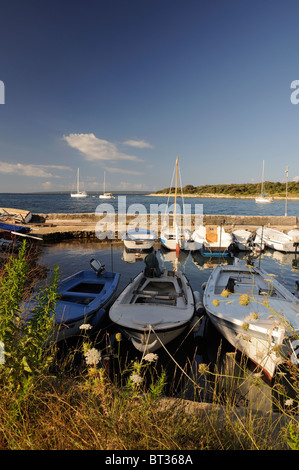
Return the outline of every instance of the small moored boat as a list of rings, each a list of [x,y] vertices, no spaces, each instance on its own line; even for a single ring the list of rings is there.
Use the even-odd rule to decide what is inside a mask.
[[[271,379],[274,375],[278,364],[289,359],[295,364],[299,363],[297,355],[295,351],[299,344],[298,338],[299,328],[299,300],[275,279],[263,270],[253,266],[242,265],[226,266],[218,265],[214,270],[208,280],[204,292],[203,303],[207,313],[212,322],[224,337],[238,350],[247,356],[264,371],[267,377]]]
[[[200,293],[194,293],[188,280],[182,272],[176,271],[160,270],[157,259],[153,253],[145,258],[146,266],[145,270],[139,273],[128,285],[110,308],[109,315],[112,322],[117,325],[138,351],[145,352],[152,352],[169,343],[186,330],[194,316],[196,309],[196,302]]]
[[[228,256],[230,252],[230,248],[232,247],[233,239],[231,234],[226,232],[221,225],[206,225],[208,226],[201,225],[198,229],[194,231],[192,237],[194,241],[196,246],[201,252],[203,256]]]
[[[124,242],[125,247],[129,250],[148,250],[153,247],[156,240],[156,234],[152,231],[148,229],[144,228],[139,228],[135,227],[137,228],[127,231],[122,237]]]
[[[266,227],[262,227],[256,230],[256,235],[257,239],[261,240],[266,246],[275,250],[285,252],[291,253],[297,251],[297,246],[299,241],[299,237],[295,239],[293,236],[271,228]]]
[[[249,251],[252,249],[253,241],[253,235],[250,231],[242,229],[240,229],[232,232],[232,237],[234,246],[237,250],[242,251]]]
[[[105,271],[105,266],[101,264],[98,260],[92,259],[90,263],[92,269],[81,271],[59,282],[58,292],[59,298],[55,310],[55,340],[58,341],[80,334],[80,325],[87,323],[96,328],[103,321],[107,313],[107,309],[115,299],[120,277],[119,273]],[[30,304],[26,306],[24,315],[28,312],[34,303],[34,299]]]

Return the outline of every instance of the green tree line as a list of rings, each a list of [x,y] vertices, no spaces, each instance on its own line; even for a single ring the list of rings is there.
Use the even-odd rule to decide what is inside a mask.
[[[246,183],[239,184],[228,184],[206,185],[197,186],[187,185],[182,189],[184,194],[200,195],[207,194],[219,194],[235,196],[254,196],[260,193],[261,189],[260,184]],[[273,196],[285,196],[286,192],[286,183],[266,181],[264,184],[264,192]],[[288,182],[288,196],[299,196],[299,182]],[[156,193],[169,194],[170,188],[162,189]],[[171,188],[171,193],[174,193],[175,188]]]

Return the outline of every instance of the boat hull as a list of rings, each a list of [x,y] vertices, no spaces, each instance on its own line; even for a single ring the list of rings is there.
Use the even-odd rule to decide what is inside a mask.
[[[153,352],[166,345],[175,339],[187,328],[194,316],[196,309],[196,301],[191,287],[187,279],[183,273],[175,271],[166,271],[165,269],[160,277],[146,277],[143,272],[139,273],[124,290],[111,307],[109,313],[109,318],[124,334],[127,339],[132,342],[133,346],[140,352]]]
[[[258,239],[262,241],[266,246],[277,251],[289,253],[294,253],[298,251],[297,247],[298,243],[292,237],[277,230],[268,228],[258,229],[256,232]]]
[[[277,366],[291,355],[292,351],[290,343],[295,332],[299,332],[299,300],[271,276],[261,269],[245,266],[217,266],[211,275],[206,285],[203,300],[205,309],[211,321],[221,334],[228,340],[231,345],[247,356],[262,369],[269,379],[274,376]],[[296,357],[294,363],[299,362]]]

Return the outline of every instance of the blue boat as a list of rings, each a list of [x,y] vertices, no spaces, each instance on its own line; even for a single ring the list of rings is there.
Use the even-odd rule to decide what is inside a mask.
[[[90,263],[92,269],[81,271],[65,279],[60,282],[58,291],[60,295],[59,300],[56,305],[55,320],[58,331],[57,341],[73,336],[78,335],[82,324],[88,324],[94,327],[98,327],[102,322],[106,316],[109,307],[115,299],[120,277],[119,273],[105,271],[105,266],[101,264],[98,260],[92,259]]]
[[[115,299],[120,277],[119,273],[105,271],[105,266],[101,264],[98,260],[92,259],[90,263],[92,269],[88,270],[80,271],[70,276],[59,282],[58,287],[59,299],[56,305],[55,312],[55,334],[54,339],[58,342],[80,334],[80,328],[82,324],[87,324],[94,328],[99,326],[104,320],[108,312],[108,308]],[[35,299],[25,305],[24,314],[29,319],[31,314],[29,312],[33,310]]]
[[[30,232],[30,227],[26,227],[18,225],[13,224],[9,224],[1,222],[0,223],[0,230],[6,231],[14,233],[20,233],[25,234]]]

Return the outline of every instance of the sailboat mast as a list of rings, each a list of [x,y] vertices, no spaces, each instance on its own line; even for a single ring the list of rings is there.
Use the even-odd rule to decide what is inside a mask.
[[[106,172],[104,170],[104,195],[106,191],[105,190],[105,176]]]
[[[261,195],[263,195],[264,189],[263,190],[264,186],[264,161],[263,159],[262,171],[262,175],[261,190]]]
[[[177,187],[178,171],[178,158],[177,156],[176,163],[176,174],[175,189],[175,206],[174,213],[176,217],[176,210],[177,194]]]
[[[79,193],[79,167],[77,170],[77,193]]]

